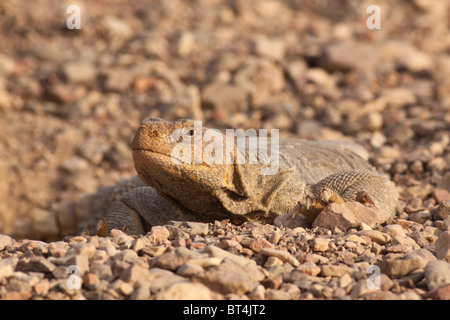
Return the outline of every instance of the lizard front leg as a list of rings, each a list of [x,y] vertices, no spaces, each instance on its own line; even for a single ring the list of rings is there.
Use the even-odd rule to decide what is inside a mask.
[[[373,171],[365,170],[350,170],[348,171],[341,171],[331,175],[308,187],[309,191],[304,204],[300,204],[293,212],[303,214],[311,223],[315,219],[320,212],[330,203],[343,203],[347,201],[357,201],[369,206],[376,206],[382,210],[386,220],[392,218],[395,212],[395,206],[398,198],[398,194],[396,188],[390,180]]]
[[[106,222],[106,226],[108,233],[113,229],[117,229],[122,230],[129,234],[144,234],[150,230],[152,226],[165,224],[171,220],[181,220],[182,217],[178,210],[159,196],[154,188],[146,186],[133,189],[112,204],[105,217]],[[97,232],[100,230],[103,235],[105,227],[101,225],[101,221],[99,221],[100,227],[97,224]]]

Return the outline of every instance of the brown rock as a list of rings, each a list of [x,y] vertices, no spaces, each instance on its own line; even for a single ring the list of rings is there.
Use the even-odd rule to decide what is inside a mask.
[[[13,241],[14,240],[10,237],[6,235],[0,234],[0,251],[4,250],[6,247],[12,245]]]
[[[199,276],[193,277],[204,284],[212,290],[225,294],[231,293],[240,294],[244,294],[253,290],[265,276],[257,267],[249,264],[244,265],[237,263],[231,259],[225,258],[221,264],[216,267],[212,267]]]
[[[425,277],[427,285],[430,290],[438,288],[445,285],[450,284],[450,263],[444,261],[438,260],[434,260],[436,261],[431,261],[426,265],[425,270]]]
[[[264,255],[277,257],[279,259],[284,262],[289,262],[292,266],[296,267],[300,265],[299,261],[288,252],[287,251],[274,249],[268,248],[261,248],[260,253]]]
[[[312,224],[313,227],[318,227],[330,229],[338,228],[347,230],[351,228],[357,227],[363,223],[373,228],[385,221],[381,210],[375,207],[367,207],[360,203],[356,202],[348,202],[341,204],[333,203],[329,205],[321,212],[319,214]]]
[[[210,300],[214,298],[211,291],[208,287],[201,283],[191,282],[179,282],[174,284],[167,289],[158,294],[157,299],[160,300]]]
[[[241,87],[232,84],[218,83],[213,83],[207,86],[206,86],[202,93],[202,102],[203,108],[207,109],[220,110],[224,112],[244,112],[248,109],[248,104],[247,100],[248,92]]]
[[[329,249],[329,245],[330,239],[322,238],[317,238],[312,241],[312,249],[315,251],[323,252]]]
[[[450,200],[446,201],[441,202],[437,209],[437,214],[441,219],[445,220],[447,216],[450,216]]]
[[[425,299],[426,298],[438,300],[450,300],[450,284],[449,284],[433,290],[429,292],[425,295]]]
[[[151,230],[147,235],[148,239],[152,242],[157,243],[161,243],[168,239],[170,234],[169,230],[166,227],[162,226],[153,226]]]
[[[295,270],[313,276],[315,276],[319,274],[321,270],[322,269],[315,264],[316,263],[310,262],[306,262],[296,268]]]
[[[440,188],[435,188],[433,191],[433,196],[436,200],[438,202],[449,201],[450,199],[450,193],[448,190]]]
[[[251,242],[249,246],[250,249],[257,253],[259,253],[262,248],[274,248],[273,244],[266,240],[267,239],[261,238],[259,237]]]
[[[386,233],[375,230],[362,230],[356,233],[359,235],[363,235],[369,237],[372,241],[382,245],[385,244],[391,240],[391,237]]]
[[[422,271],[425,267],[428,261],[420,257],[416,256],[408,259],[389,259],[378,262],[378,266],[380,267],[382,273],[384,273],[389,276],[404,276],[414,272]]]
[[[344,42],[340,42],[334,43],[328,46],[325,51],[325,64],[328,69],[347,71],[357,69],[369,69],[374,66],[377,60],[377,49],[367,44],[350,41],[346,41]]]
[[[57,267],[52,263],[50,262],[42,256],[32,257],[28,262],[27,259],[19,260],[19,261],[16,266],[16,271],[29,272],[51,272]]]
[[[185,247],[179,247],[175,249],[165,253],[151,260],[151,268],[155,267],[172,270],[175,270],[183,265],[192,259],[196,259],[201,258],[201,254],[190,250]]]
[[[435,244],[436,246],[436,255],[437,259],[441,259],[450,262],[450,231],[444,231],[439,237]]]
[[[350,273],[350,269],[348,266],[344,265],[322,265],[321,268],[320,276],[324,276],[324,277],[328,276],[337,277],[342,277],[345,273]]]

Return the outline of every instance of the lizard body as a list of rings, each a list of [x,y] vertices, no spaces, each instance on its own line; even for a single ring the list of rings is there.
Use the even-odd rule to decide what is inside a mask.
[[[171,220],[211,221],[225,219],[237,224],[247,221],[259,221],[263,223],[272,223],[277,216],[291,212],[297,203],[304,203],[306,198],[310,194],[320,197],[321,190],[326,187],[336,190],[345,201],[354,201],[359,191],[366,191],[388,219],[394,215],[394,209],[398,196],[395,186],[385,177],[378,174],[367,161],[352,150],[352,145],[329,141],[313,141],[294,139],[279,139],[277,171],[273,174],[262,174],[262,170],[270,165],[261,161],[255,164],[250,163],[248,151],[236,148],[223,155],[235,161],[220,163],[184,163],[174,158],[172,150],[182,142],[188,143],[192,158],[195,158],[193,143],[206,132],[207,128],[196,130],[193,120],[166,121],[158,118],[149,118],[142,122],[132,142],[133,156],[136,170],[141,181],[135,179],[136,187],[127,192],[111,206],[106,216],[109,229],[127,226],[131,233],[145,233],[151,226],[165,223]],[[243,164],[236,160],[239,152],[243,154],[246,160]],[[203,148],[207,148],[211,141],[201,141]]]

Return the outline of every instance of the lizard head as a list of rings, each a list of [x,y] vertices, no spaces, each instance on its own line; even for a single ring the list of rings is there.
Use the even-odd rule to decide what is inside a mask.
[[[261,176],[258,165],[248,163],[248,153],[235,147],[234,141],[230,139],[219,131],[202,127],[200,121],[187,120],[169,121],[157,118],[149,118],[142,122],[132,142],[133,157],[136,170],[140,178],[147,184],[155,188],[161,196],[177,206],[183,211],[189,211],[196,215],[215,219],[235,217],[234,221],[241,222],[248,219],[252,215],[259,219],[264,216],[269,214],[268,205],[270,195],[264,195],[261,190],[269,189],[273,193],[274,187],[264,186],[270,180],[275,184],[280,185],[279,179],[270,179]],[[236,161],[238,156],[244,157],[244,163]]]

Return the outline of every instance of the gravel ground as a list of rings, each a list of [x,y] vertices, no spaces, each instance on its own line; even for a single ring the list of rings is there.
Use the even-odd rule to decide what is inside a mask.
[[[366,26],[368,2],[339,0],[285,1],[259,0],[201,1],[115,1],[77,2],[81,9],[81,30],[68,30],[66,26],[68,2],[4,0],[0,4],[0,198],[0,299],[421,299],[450,299],[450,64],[449,1],[377,1],[381,14],[381,30],[370,30]],[[156,226],[146,236],[129,236],[117,231],[107,238],[78,235],[79,225],[94,213],[90,200],[97,189],[135,175],[129,145],[140,121],[148,116],[175,119],[185,117],[200,119],[210,128],[257,128],[280,129],[280,136],[313,139],[345,139],[357,141],[368,149],[370,162],[394,181],[401,196],[392,224],[373,227],[357,222],[342,228],[248,224],[237,226],[223,220],[210,223],[175,222],[165,226]],[[73,275],[66,273],[70,265],[78,266]]]

